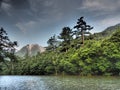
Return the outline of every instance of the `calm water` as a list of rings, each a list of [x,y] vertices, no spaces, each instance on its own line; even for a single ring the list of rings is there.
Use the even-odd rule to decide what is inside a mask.
[[[58,76],[0,76],[0,90],[120,90],[120,77],[85,77],[69,76],[64,76],[66,77]]]

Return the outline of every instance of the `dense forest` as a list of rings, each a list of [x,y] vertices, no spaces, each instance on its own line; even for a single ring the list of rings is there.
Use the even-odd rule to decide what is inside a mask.
[[[109,29],[108,31],[104,31],[101,33],[91,34],[90,31],[94,28],[89,25],[83,19],[85,18],[81,17],[82,18],[78,19],[77,24],[71,29],[68,27],[64,27],[61,32],[58,36],[54,35],[47,41],[48,45],[48,47],[46,47],[46,51],[43,53],[39,53],[35,56],[30,57],[26,54],[23,58],[17,56],[16,57],[14,53],[15,49],[15,46],[17,46],[17,42],[11,42],[8,37],[7,34],[3,28],[1,28],[0,33],[0,41],[1,39],[0,46],[0,74],[3,75],[9,74],[16,75],[79,75],[83,76],[90,75],[119,75],[120,73],[120,28],[116,28],[112,33]]]

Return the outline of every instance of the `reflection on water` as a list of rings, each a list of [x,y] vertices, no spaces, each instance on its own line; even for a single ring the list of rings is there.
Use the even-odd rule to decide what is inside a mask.
[[[0,76],[0,90],[120,90],[120,78],[118,77],[85,77],[69,76],[64,76],[66,77],[58,76],[59,77],[55,76]]]

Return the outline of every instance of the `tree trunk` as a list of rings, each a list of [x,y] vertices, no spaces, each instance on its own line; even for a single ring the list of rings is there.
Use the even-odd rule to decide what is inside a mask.
[[[57,76],[58,75],[57,68],[56,66],[55,68],[55,75]]]
[[[14,62],[11,61],[11,73],[13,76],[14,72]]]
[[[82,46],[84,46],[84,31],[82,29]]]
[[[9,68],[8,64],[4,61],[3,63],[7,66],[8,70]]]

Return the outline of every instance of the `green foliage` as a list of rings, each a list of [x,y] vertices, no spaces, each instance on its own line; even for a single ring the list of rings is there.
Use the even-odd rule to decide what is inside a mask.
[[[14,74],[23,75],[56,75],[61,74],[80,75],[120,75],[120,31],[118,28],[115,33],[110,35],[110,37],[104,38],[97,40],[93,38],[96,38],[95,35],[87,36],[84,43],[84,47],[81,47],[80,42],[81,42],[80,37],[78,38],[73,38],[72,33],[73,35],[73,33],[69,27],[65,27],[62,31],[59,36],[59,39],[61,39],[61,44],[59,45],[57,45],[58,40],[57,39],[55,36],[51,37],[48,41],[48,49],[46,52],[42,53],[38,53],[36,56],[30,57],[26,55],[26,56],[24,59],[17,57],[18,61],[13,63],[14,67]],[[2,61],[0,64],[0,70],[1,70],[0,74],[9,74],[10,72],[10,70],[6,68]],[[14,61],[15,57],[10,54],[8,54],[8,56],[10,55],[12,60]],[[7,65],[11,65],[11,63],[7,61],[6,60]],[[82,23],[86,24],[85,23],[84,20]]]
[[[47,42],[48,45],[47,50],[51,51],[49,50],[55,50],[58,45],[59,44],[55,35],[51,37]]]
[[[58,37],[58,38],[62,40],[62,43],[60,44],[61,48],[61,51],[65,52],[66,51],[70,48],[71,40],[73,39],[72,34],[72,30],[68,27],[64,27],[62,30],[62,31]]]
[[[2,28],[0,30],[0,63],[4,63],[4,66],[5,64],[10,74],[13,74],[14,69],[14,65],[13,64],[17,59],[15,55],[14,56],[15,50],[15,46],[17,46],[17,42],[16,41],[12,42],[10,40],[8,36],[6,31]]]
[[[84,37],[85,39],[84,35],[86,34],[90,34],[88,31],[94,28],[89,25],[87,25],[86,21],[83,20],[84,17],[80,17],[80,19],[78,19],[77,25],[73,27],[77,29],[77,31],[74,31],[76,35],[76,38],[80,37],[81,35],[82,39],[82,43],[84,46]]]
[[[66,42],[69,43],[72,38],[72,31],[69,27],[65,27],[61,30],[63,31],[61,32],[59,37],[58,35],[59,39],[61,39]]]
[[[116,42],[120,44],[120,29],[119,29],[111,36],[110,41],[116,43]]]

